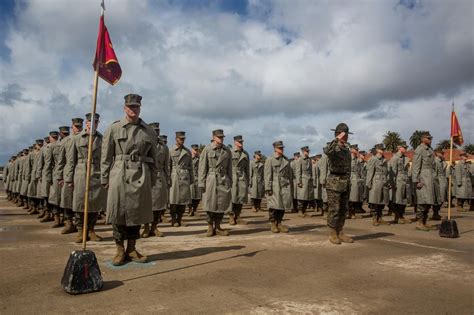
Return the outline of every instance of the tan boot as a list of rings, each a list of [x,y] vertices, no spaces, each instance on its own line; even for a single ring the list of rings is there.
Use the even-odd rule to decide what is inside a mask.
[[[206,233],[206,237],[211,237],[215,235],[215,231],[212,223],[210,224],[208,224],[208,228]]]
[[[61,226],[60,217],[60,215],[59,214],[55,214],[54,217],[54,225],[53,223],[52,228],[57,228]]]
[[[164,237],[164,233],[161,232],[157,227],[157,223],[152,223],[151,226],[149,236]]]
[[[216,235],[221,236],[229,236],[229,231],[222,229],[220,225],[220,220],[216,220],[218,221],[215,221],[215,225],[217,225],[215,227]]]
[[[379,226],[379,223],[377,217],[374,215],[372,218],[372,225],[375,226]]]
[[[237,217],[236,219],[236,223],[239,225],[247,225],[248,223],[248,221],[240,218],[241,217]]]
[[[401,224],[411,224],[412,222],[412,221],[403,217],[400,217],[399,222]]]
[[[232,214],[230,215],[229,216],[229,225],[236,225],[237,223],[235,216]]]
[[[148,224],[144,224],[144,229],[141,235],[142,238],[148,238],[150,235],[150,224],[146,223]]]
[[[83,229],[80,227],[79,226],[76,236],[75,243],[82,243],[83,241]]]
[[[298,216],[302,218],[305,218],[306,217],[306,213],[302,211],[299,211],[299,212]]]
[[[337,236],[341,242],[348,243],[352,243],[355,241],[352,238],[344,234],[342,227],[338,232]]]
[[[112,264],[115,266],[119,266],[124,264],[125,262],[125,258],[126,258],[124,246],[123,242],[117,242],[116,245],[117,252],[112,261]]]
[[[142,255],[137,251],[135,247],[136,243],[136,240],[129,240],[127,241],[127,245],[126,254],[128,259],[135,262],[140,263],[145,263],[147,260],[147,256]]]
[[[43,209],[41,209],[39,215],[36,217],[39,219],[45,218],[43,217],[46,215],[47,211]]]
[[[278,228],[278,225],[276,221],[272,221],[271,224],[271,232],[274,233],[278,233],[280,232]]]
[[[289,228],[287,226],[283,225],[280,223],[278,223],[277,226],[278,231],[281,233],[287,233],[289,232]]]
[[[335,228],[330,228],[330,232],[329,241],[334,244],[341,244],[341,240],[338,238],[338,234]]]
[[[430,229],[420,220],[419,220],[416,225],[416,230],[425,231],[430,231]]]
[[[102,241],[102,237],[96,234],[95,231],[95,227],[93,224],[91,227],[90,225],[89,236],[90,240],[93,241],[98,241],[96,242]]]
[[[65,227],[61,230],[61,234],[70,234],[75,232],[75,228],[71,220],[65,220]]]

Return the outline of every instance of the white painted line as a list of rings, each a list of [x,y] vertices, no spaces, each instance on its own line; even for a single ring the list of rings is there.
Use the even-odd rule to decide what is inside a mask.
[[[407,242],[394,240],[385,238],[379,238],[379,240],[390,242],[391,242],[418,247],[433,249],[444,251],[462,253],[468,253],[470,252],[458,250],[445,248],[433,246],[423,245],[411,242]]]

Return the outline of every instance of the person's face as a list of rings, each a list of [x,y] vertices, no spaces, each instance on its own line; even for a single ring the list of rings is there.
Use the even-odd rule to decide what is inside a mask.
[[[358,154],[358,151],[355,149],[351,149],[351,153],[355,156],[359,155]]]
[[[257,154],[256,156],[255,154],[255,158],[258,162],[259,161],[261,160],[261,156]]]
[[[185,141],[185,138],[177,137],[176,140],[176,144],[179,146],[183,146]]]
[[[426,145],[430,146],[432,141],[432,138],[428,137],[423,137],[422,139],[422,143],[426,144]]]
[[[82,126],[80,126],[72,125],[72,130],[73,134],[77,134],[82,131]]]
[[[406,152],[406,148],[404,147],[400,147],[399,150],[400,153],[405,154]]]
[[[223,143],[224,137],[220,136],[213,136],[213,140],[216,145],[222,145]]]
[[[50,136],[49,135],[49,139],[50,143],[55,143],[56,141],[56,139],[54,137]]]
[[[199,149],[194,149],[194,148],[190,151],[192,151],[192,155],[195,156],[199,156],[200,152]]]
[[[308,151],[310,150],[303,150],[302,152],[305,157],[308,157],[310,152]]]
[[[234,141],[234,145],[235,145],[237,149],[242,149],[243,147],[243,141]]]
[[[380,155],[383,155],[384,151],[383,149],[376,149],[376,153]]]
[[[300,157],[296,155],[295,157],[294,155],[294,160],[298,160],[299,158]]]
[[[141,107],[142,106],[134,105],[127,105],[125,106],[124,107],[124,111],[128,118],[129,118],[132,120],[138,119],[140,115]]]
[[[92,125],[91,121],[87,120],[86,123],[86,128],[89,132],[91,129],[91,125]],[[97,130],[99,123],[99,121],[97,120],[95,120],[94,129]]]
[[[275,151],[278,155],[283,155],[284,151],[284,148],[282,147],[277,147],[276,146]]]
[[[62,139],[68,136],[70,134],[65,132],[60,132],[60,138]]]

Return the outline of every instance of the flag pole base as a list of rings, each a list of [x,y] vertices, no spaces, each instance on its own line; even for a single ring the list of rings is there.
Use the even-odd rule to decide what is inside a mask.
[[[444,219],[441,223],[441,225],[439,231],[439,235],[440,237],[449,238],[458,238],[459,236],[459,232],[456,221],[452,220]]]
[[[64,291],[73,295],[89,293],[99,291],[102,289],[103,281],[101,273],[97,259],[93,251],[87,250],[78,250],[71,253],[63,274],[61,285]]]

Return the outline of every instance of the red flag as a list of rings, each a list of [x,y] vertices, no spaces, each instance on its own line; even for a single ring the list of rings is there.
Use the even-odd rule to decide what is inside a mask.
[[[457,144],[458,145],[462,145],[463,143],[463,138],[461,129],[456,115],[454,111],[452,111],[451,124],[451,137],[453,138],[453,142]]]
[[[99,28],[95,58],[93,65],[95,71],[97,65],[98,67],[98,75],[104,80],[110,84],[113,85],[117,83],[121,77],[122,71],[114,51],[107,28],[104,22],[104,16],[102,15],[100,19]]]

